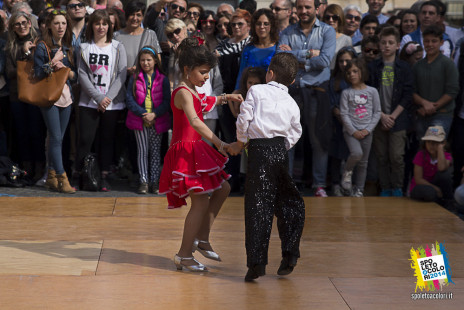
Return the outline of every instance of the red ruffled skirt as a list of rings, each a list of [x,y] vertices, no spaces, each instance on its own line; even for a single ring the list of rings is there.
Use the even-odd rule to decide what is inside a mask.
[[[197,141],[179,141],[171,145],[164,159],[164,166],[160,177],[159,190],[160,194],[166,194],[168,201],[168,208],[177,208],[187,204],[185,199],[192,190],[196,193],[209,193],[221,187],[223,182],[232,177],[223,170],[228,159],[214,149],[201,139]]]

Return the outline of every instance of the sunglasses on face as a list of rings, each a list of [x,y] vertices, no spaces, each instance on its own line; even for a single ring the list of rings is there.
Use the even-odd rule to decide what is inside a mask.
[[[229,24],[233,27],[232,28],[238,27],[241,28],[244,24],[243,22],[239,22],[235,23],[233,22]]]
[[[28,21],[26,20],[24,21],[15,23],[15,24],[12,25],[16,28],[24,27],[22,28],[24,28],[28,25]]]
[[[170,40],[171,39],[174,37],[174,33],[175,35],[179,35],[182,30],[181,28],[178,28],[172,32],[167,34],[167,36]]]
[[[220,24],[216,24],[218,25],[216,27],[219,29],[225,27],[223,28],[227,28],[229,24],[230,23],[224,23]]]
[[[188,15],[191,17],[196,17],[194,18],[199,17],[200,13],[195,11],[193,12],[187,12],[187,16]]]
[[[366,54],[373,53],[375,55],[379,54],[380,51],[378,49],[366,48],[365,47],[364,51]]]
[[[202,25],[209,24],[215,24],[216,22],[216,20],[211,19],[209,20],[202,20],[200,21]]]
[[[66,11],[62,10],[53,10],[51,13],[54,15],[66,15]]]
[[[175,11],[175,10],[179,9],[180,12],[183,13],[185,12],[186,8],[178,5],[176,4],[171,4],[171,9]]]
[[[273,6],[272,3],[269,7],[270,9],[278,13],[279,12],[284,10],[288,10],[288,8],[282,8],[275,6]]]
[[[323,18],[323,20],[328,21],[331,19],[335,22],[338,22],[340,18],[339,17],[338,15],[325,15]]]
[[[72,9],[83,8],[85,7],[85,4],[83,3],[77,3],[75,4],[68,4],[67,7],[68,9]]]
[[[355,16],[351,14],[347,14],[346,17],[346,19],[351,20],[356,20],[354,21],[359,22],[361,21],[361,17],[359,16]]]

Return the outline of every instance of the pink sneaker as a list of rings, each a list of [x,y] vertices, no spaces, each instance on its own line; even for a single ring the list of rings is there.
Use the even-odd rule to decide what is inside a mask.
[[[319,187],[316,189],[315,196],[316,197],[328,197],[328,196],[324,188],[323,187]]]

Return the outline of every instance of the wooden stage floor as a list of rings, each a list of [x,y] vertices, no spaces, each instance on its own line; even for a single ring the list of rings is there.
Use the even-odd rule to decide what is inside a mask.
[[[232,197],[227,200],[215,224],[211,242],[224,262],[210,261],[197,254],[197,258],[209,267],[210,272],[199,274],[176,270],[172,258],[179,247],[184,218],[188,208],[168,210],[164,197],[117,198],[22,198],[0,197],[0,309],[112,309],[347,309],[464,309],[464,221],[434,203],[418,203],[405,198],[305,198],[307,219],[301,244],[301,258],[293,273],[285,278],[275,275],[280,261],[280,242],[274,225],[270,248],[270,259],[266,276],[260,278],[254,283],[244,283],[243,278],[246,273],[244,239],[243,197]],[[449,256],[454,284],[445,287],[442,292],[453,292],[453,300],[411,300],[411,294],[415,289],[415,280],[409,259],[410,249],[436,242],[444,242]]]

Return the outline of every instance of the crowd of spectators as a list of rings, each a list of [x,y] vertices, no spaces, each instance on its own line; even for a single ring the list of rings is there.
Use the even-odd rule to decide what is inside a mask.
[[[0,153],[11,158],[29,173],[24,183],[28,186],[44,186],[52,172],[63,179],[69,176],[70,187],[54,188],[68,194],[77,190],[84,157],[95,152],[101,172],[101,190],[111,191],[111,178],[126,177],[141,194],[146,194],[146,177],[140,177],[140,160],[134,132],[125,126],[127,111],[126,95],[132,90],[126,85],[137,71],[137,56],[143,47],[151,47],[158,56],[161,70],[168,77],[171,91],[178,85],[179,73],[176,51],[181,41],[189,36],[197,36],[218,58],[218,65],[210,70],[210,81],[200,90],[208,95],[236,92],[244,94],[251,85],[263,82],[263,76],[274,54],[283,52],[295,54],[300,64],[299,74],[288,91],[299,105],[304,133],[297,145],[289,151],[289,171],[301,188],[310,187],[316,197],[361,195],[408,196],[411,179],[419,180],[416,154],[423,146],[421,140],[432,125],[443,128],[446,140],[445,150],[449,151],[453,159],[449,169],[453,189],[461,183],[464,160],[464,114],[462,90],[464,85],[464,28],[454,28],[446,23],[446,5],[439,0],[419,1],[410,8],[391,15],[383,10],[387,0],[366,0],[368,11],[363,13],[358,6],[350,4],[345,7],[322,0],[274,0],[268,8],[258,8],[255,0],[242,0],[238,8],[226,3],[219,5],[216,11],[207,10],[201,4],[184,0],[160,0],[147,7],[144,1],[127,1],[125,6],[118,0],[57,0],[3,0],[0,4]],[[346,126],[343,122],[343,91],[352,88],[345,69],[360,58],[366,66],[365,83],[378,91],[382,110],[378,124],[370,133],[373,147],[365,163],[365,184],[358,185],[356,195],[342,187],[347,176],[344,167],[352,150],[345,143]],[[60,103],[47,110],[19,101],[16,81],[16,61],[34,59],[36,75],[43,78],[47,71],[68,67],[72,69]],[[235,122],[240,107],[230,103],[205,115],[205,123],[228,143],[236,141]],[[229,159],[226,170],[234,176],[231,181],[232,191],[238,193],[242,190],[246,164],[246,153]],[[161,158],[169,146],[169,131],[159,133]],[[51,50],[50,61],[45,57],[47,47]],[[156,193],[157,180],[152,180],[152,187]],[[99,72],[101,64],[108,73]]]

